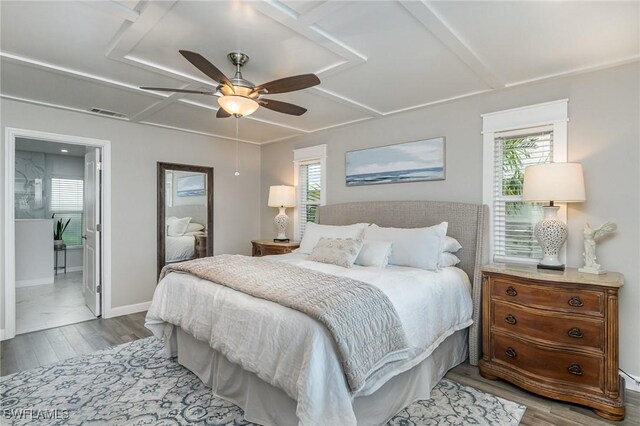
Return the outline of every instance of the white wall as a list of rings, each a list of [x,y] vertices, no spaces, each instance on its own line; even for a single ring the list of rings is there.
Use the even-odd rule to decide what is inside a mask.
[[[156,166],[158,161],[180,163],[214,167],[214,253],[250,253],[250,241],[260,235],[260,147],[247,144],[240,144],[241,176],[234,177],[235,142],[176,131],[2,99],[0,103],[0,123],[2,127],[2,144],[0,158],[0,175],[4,181],[4,145],[5,127],[11,127],[110,140],[112,149],[112,307],[118,307],[150,301],[156,284]],[[4,281],[0,287],[0,303],[4,300]],[[4,238],[3,217],[0,226],[0,241]],[[3,203],[6,198],[3,181],[1,187]]]
[[[607,268],[624,274],[627,282],[620,293],[620,367],[640,377],[640,343],[637,328],[640,323],[640,174],[640,64],[635,64],[489,93],[353,125],[312,134],[265,146],[262,150],[261,233],[263,237],[273,236],[275,209],[266,207],[269,185],[293,184],[292,149],[328,143],[328,179],[327,200],[328,204],[364,200],[437,200],[482,203],[482,125],[480,114],[565,98],[569,99],[569,135],[568,160],[584,164],[588,202],[570,205],[568,211],[569,232],[568,251],[568,266],[580,266],[582,249],[582,228],[585,221],[596,226],[606,220],[617,222],[619,229],[616,235],[600,244],[598,253],[600,262]],[[446,136],[446,180],[442,181],[349,187],[345,187],[345,151],[427,138]]]

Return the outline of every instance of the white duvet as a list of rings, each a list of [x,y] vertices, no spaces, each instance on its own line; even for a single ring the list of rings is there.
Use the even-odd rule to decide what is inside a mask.
[[[390,266],[385,269],[355,266],[349,269],[305,260],[306,254],[287,254],[271,258],[322,272],[350,277],[376,286],[386,294],[396,309],[403,325],[412,351],[409,359],[387,365],[371,376],[364,387],[355,395],[350,394],[331,336],[324,326],[304,314],[269,301],[252,297],[217,284],[184,274],[171,273],[159,283],[146,319],[146,325],[156,337],[169,336],[178,325],[199,340],[207,341],[212,348],[267,382],[282,389],[298,403],[296,413],[302,425],[356,425],[356,420],[352,407],[352,397],[371,394],[392,377],[411,368],[426,358],[449,335],[472,324],[472,310],[471,287],[467,275],[457,267],[445,268],[437,273],[414,268]]]
[[[174,262],[192,259],[195,257],[195,238],[193,235],[171,236],[165,236],[165,262]]]

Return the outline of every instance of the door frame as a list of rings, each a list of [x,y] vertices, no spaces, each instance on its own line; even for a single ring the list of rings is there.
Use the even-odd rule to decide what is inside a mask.
[[[111,317],[111,142],[106,140],[17,128],[7,127],[5,131],[4,190],[5,195],[4,224],[4,329],[0,330],[0,341],[15,337],[16,326],[15,275],[15,147],[17,137],[41,140],[47,142],[53,142],[97,147],[102,149],[102,189],[101,193],[102,225],[102,249],[101,253],[102,261],[102,289],[101,308],[102,316],[106,318]]]

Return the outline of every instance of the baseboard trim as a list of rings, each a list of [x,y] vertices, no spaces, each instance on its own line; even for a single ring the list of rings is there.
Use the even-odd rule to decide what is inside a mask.
[[[151,301],[141,303],[122,306],[116,307],[112,307],[107,318],[109,318],[126,315],[134,313],[143,312],[147,310],[151,304]]]
[[[15,286],[16,288],[33,286],[42,285],[53,284],[54,282],[54,278],[52,277],[50,278],[41,278],[29,280],[25,280],[15,281]]]
[[[74,272],[83,271],[83,266],[81,265],[82,266],[67,267],[66,273],[67,272]],[[61,273],[57,274],[60,275],[60,274]]]
[[[639,392],[640,394],[640,385],[638,385],[632,380],[628,377],[626,377],[622,375],[625,379],[625,388],[632,391]],[[631,374],[628,375],[632,377],[636,380],[640,381],[640,376],[636,376]]]
[[[0,329],[0,341],[2,341],[6,340],[5,337],[5,329]]]

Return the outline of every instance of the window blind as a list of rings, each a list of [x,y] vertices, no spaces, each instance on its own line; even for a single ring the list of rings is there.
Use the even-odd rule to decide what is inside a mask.
[[[50,187],[50,212],[54,214],[55,223],[61,218],[64,224],[67,220],[71,219],[63,235],[63,240],[66,245],[71,246],[81,245],[83,204],[84,200],[83,189],[84,191],[84,183],[82,179],[57,178],[51,178]]]
[[[503,261],[514,258],[523,259],[542,259],[542,252],[534,234],[535,225],[543,218],[542,204],[526,203],[522,202],[522,189],[524,177],[524,169],[530,165],[543,164],[552,161],[553,145],[553,131],[540,131],[529,134],[526,130],[519,134],[500,135],[496,133],[494,156],[494,203],[493,216],[495,261]]]
[[[320,205],[321,197],[321,166],[320,161],[308,161],[300,164],[298,172],[297,210],[298,218],[298,232],[297,239],[301,239],[304,234],[305,227],[307,222],[314,222],[316,218],[317,207]]]

